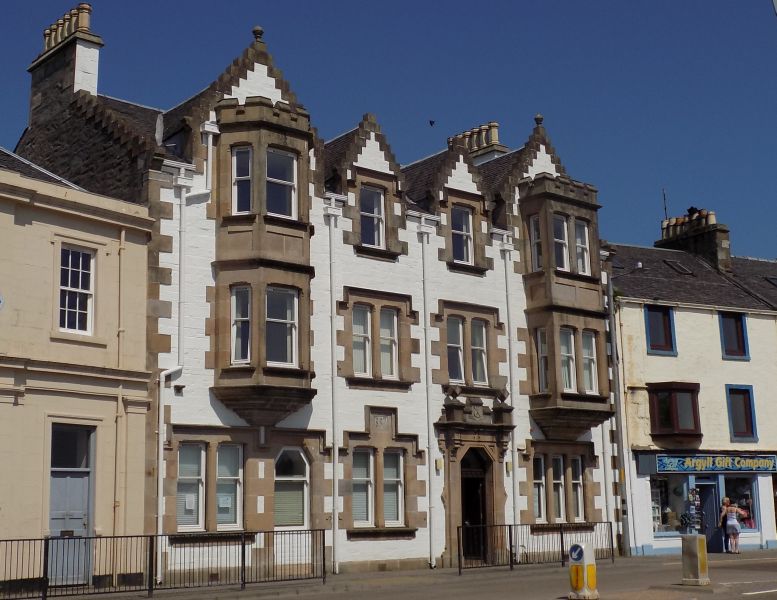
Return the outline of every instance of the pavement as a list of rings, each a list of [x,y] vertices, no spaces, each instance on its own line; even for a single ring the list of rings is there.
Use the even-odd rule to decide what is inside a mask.
[[[484,598],[508,599],[513,598],[545,600],[566,598],[569,591],[568,569],[556,565],[516,565],[512,572],[507,567],[466,570],[460,577],[456,569],[445,569],[328,575],[326,584],[316,581],[248,585],[243,591],[234,586],[155,591],[154,597],[166,600],[241,600],[271,598],[276,599],[314,597],[318,600],[346,600],[350,599],[369,600],[469,600]],[[711,585],[700,587],[681,586],[681,556],[618,558],[615,562],[601,561],[597,565],[600,597],[604,600],[731,600],[777,600],[777,550],[763,550],[734,555],[710,555],[709,562]],[[135,600],[146,595],[136,593],[127,595],[112,594],[106,598]]]

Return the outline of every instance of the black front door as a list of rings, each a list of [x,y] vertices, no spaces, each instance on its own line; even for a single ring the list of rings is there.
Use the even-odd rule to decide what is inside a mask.
[[[486,544],[485,546],[487,521],[486,510],[486,485],[487,463],[478,451],[473,449],[467,452],[461,463],[461,490],[463,537],[463,553],[465,558],[485,560]]]
[[[707,551],[711,553],[718,553],[723,552],[723,532],[719,526],[720,504],[717,491],[717,485],[712,483],[706,484],[697,481],[697,486],[699,490],[702,515],[701,524],[701,533],[707,538]]]

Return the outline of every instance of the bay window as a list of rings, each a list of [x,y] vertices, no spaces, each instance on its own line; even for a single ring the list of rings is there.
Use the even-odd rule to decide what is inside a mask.
[[[569,271],[569,251],[567,222],[567,218],[562,215],[553,215],[554,256],[556,269],[564,271]]]
[[[243,214],[250,213],[252,209],[252,151],[251,147],[236,147],[232,149],[232,214]]]
[[[231,288],[232,336],[232,363],[245,363],[250,361],[251,319],[251,300],[250,288],[245,286],[240,286]]]
[[[577,391],[576,384],[575,349],[574,331],[570,328],[562,327],[559,334],[560,344],[561,370],[563,390],[567,392],[573,392]]]
[[[274,287],[268,287],[266,297],[266,312],[265,335],[266,359],[268,364],[283,366],[293,366],[297,365],[298,339],[298,328],[297,315],[298,293],[293,289]]]
[[[296,156],[288,152],[273,148],[268,148],[266,156],[267,161],[266,180],[266,213],[273,215],[291,218],[296,218]]]

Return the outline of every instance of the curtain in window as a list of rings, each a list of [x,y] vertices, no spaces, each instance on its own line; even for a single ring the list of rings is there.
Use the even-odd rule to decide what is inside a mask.
[[[276,526],[304,526],[305,522],[304,515],[304,481],[282,481],[275,481],[274,500],[274,521]]]

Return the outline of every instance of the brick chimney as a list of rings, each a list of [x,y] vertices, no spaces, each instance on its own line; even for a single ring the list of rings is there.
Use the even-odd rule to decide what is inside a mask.
[[[662,222],[662,238],[654,243],[655,247],[681,250],[695,254],[705,259],[720,271],[730,273],[732,269],[729,230],[726,225],[718,224],[714,212],[690,207],[685,216],[667,219]]]
[[[488,123],[458,134],[447,139],[449,146],[456,141],[461,141],[466,146],[475,165],[478,165],[493,159],[506,153],[510,149],[499,143],[498,130],[499,126],[497,122],[492,121]]]
[[[44,30],[43,35],[43,49],[28,69],[32,76],[30,111],[30,124],[40,117],[40,113],[53,104],[57,104],[64,98],[69,98],[72,93],[82,89],[96,96],[98,73],[99,51],[104,44],[100,37],[91,32],[90,23],[92,8],[88,3],[81,3]]]

